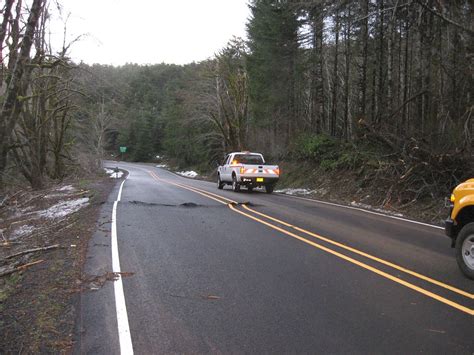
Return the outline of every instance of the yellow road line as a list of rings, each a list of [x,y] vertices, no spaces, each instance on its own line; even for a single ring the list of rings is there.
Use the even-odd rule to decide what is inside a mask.
[[[251,212],[301,232],[334,245],[385,265],[393,268],[397,270],[418,278],[468,298],[474,299],[474,295],[468,292],[421,274],[393,263],[356,249],[322,236],[275,218],[252,209],[245,205],[243,205],[244,208]],[[192,187],[193,190],[218,197],[231,202],[236,204],[236,202],[213,193],[197,188]],[[186,184],[181,186],[185,188]],[[182,184],[176,184],[180,186]]]
[[[240,211],[230,204],[227,206],[234,211],[251,219],[283,233],[314,247],[327,252],[377,274],[404,286],[436,300],[466,313],[470,315],[474,315],[474,310],[449,300],[443,297],[421,288],[408,282],[398,278],[380,270],[328,248],[299,236],[251,215]]]
[[[153,172],[148,172],[155,180],[160,181],[194,192],[228,206],[231,210],[244,216],[303,242],[316,248],[322,250],[377,274],[406,287],[470,315],[474,315],[474,310],[457,303],[389,274],[376,268],[309,240],[267,222],[237,209],[230,203],[224,202],[218,198],[235,203],[236,202],[216,194],[211,193],[207,191],[181,184],[174,183],[160,178]],[[342,244],[323,237],[290,224],[251,209],[244,205],[244,208],[254,213],[294,229],[358,254],[412,275],[424,280],[458,293],[465,295],[471,299],[473,295],[463,291],[429,278],[425,276],[378,258]]]
[[[175,185],[183,187],[186,187],[192,190],[199,191],[211,196],[214,196],[221,199],[225,201],[227,201],[227,203],[238,204],[238,202],[222,196],[212,193],[208,191],[197,188],[194,187],[189,185],[175,184]]]
[[[245,205],[243,205],[244,208],[251,212],[301,232],[334,245],[385,265],[393,268],[397,270],[431,283],[438,286],[446,289],[450,291],[471,299],[474,299],[474,295],[468,292],[421,274],[393,263],[356,249],[322,236],[311,232],[265,214],[252,209]],[[197,188],[192,187],[193,190],[218,197],[231,202],[236,204],[236,202],[213,193]],[[186,184],[181,186],[185,188]]]
[[[206,197],[216,201],[222,204],[227,205],[227,204],[228,203],[223,201],[198,191],[181,185],[176,184],[160,178],[153,173],[154,172],[149,172],[152,177],[157,181],[163,181],[166,183],[180,187],[191,191]]]
[[[474,294],[465,291],[444,283],[398,265],[388,261],[379,258],[372,255],[338,242],[332,240],[322,236],[309,231],[290,224],[278,219],[262,213],[243,205],[243,209],[244,208],[251,212],[276,222],[281,224],[287,227],[292,228],[298,231],[306,234],[318,239],[334,245],[344,249],[393,268],[418,278],[454,292],[471,299],[474,299]]]
[[[238,204],[238,202],[222,196],[208,191],[204,190],[188,185],[178,183],[174,183],[168,180],[158,177],[153,171],[149,171],[149,173],[154,175],[157,179],[168,183],[172,185],[178,186],[190,190],[194,190],[197,192],[201,192],[215,197],[219,199],[221,199],[227,201],[226,203],[229,203]]]

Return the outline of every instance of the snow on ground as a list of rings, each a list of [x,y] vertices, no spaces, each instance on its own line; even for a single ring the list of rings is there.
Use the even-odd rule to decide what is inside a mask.
[[[194,178],[199,175],[198,174],[198,173],[194,171],[180,171],[182,172],[178,172],[176,173],[182,176],[193,178]]]
[[[40,211],[38,213],[41,217],[45,217],[50,219],[61,218],[78,211],[80,209],[88,205],[89,198],[85,197],[86,198],[81,198],[74,200],[69,200],[60,202],[50,207],[46,210]]]
[[[325,195],[328,192],[324,189],[316,190],[310,190],[302,188],[286,188],[279,190],[275,190],[276,193],[280,193],[290,195],[295,195],[299,196],[310,195],[316,192],[319,193],[324,192]],[[363,209],[377,212],[388,215],[399,217],[404,217],[404,215],[400,213],[390,211],[380,208],[375,208],[370,205],[353,201],[350,204],[350,206]]]
[[[57,191],[64,192],[70,192],[75,191],[75,188],[71,185],[67,185],[65,186],[64,186],[58,189]]]
[[[165,164],[159,164],[155,166],[158,168],[166,168],[169,166]]]
[[[286,189],[277,190],[274,192],[290,195],[309,195],[313,193],[313,191],[308,189],[300,188],[284,188]]]
[[[9,240],[14,240],[24,236],[27,235],[31,234],[36,228],[34,226],[28,225],[23,225],[18,228],[15,229],[11,235],[10,234]]]
[[[54,198],[64,196],[65,193],[73,192],[77,190],[71,185],[66,185],[54,191],[58,192],[60,193],[53,193],[43,196],[46,198]]]
[[[354,201],[352,201],[350,205],[354,207],[360,208],[377,212],[388,215],[399,217],[404,217],[404,215],[400,213],[390,211],[379,208],[374,208],[373,206],[361,203],[358,203]]]
[[[115,172],[113,169],[105,168],[104,169],[106,173],[106,174],[110,175],[111,178],[121,178],[123,176],[123,172],[121,171]]]

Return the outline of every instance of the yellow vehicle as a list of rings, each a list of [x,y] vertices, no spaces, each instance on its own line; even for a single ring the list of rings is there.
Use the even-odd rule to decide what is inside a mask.
[[[456,259],[461,270],[469,279],[474,279],[474,177],[456,186],[450,198],[451,206],[450,215],[445,223],[445,227],[446,235],[452,239],[451,247],[455,247]]]

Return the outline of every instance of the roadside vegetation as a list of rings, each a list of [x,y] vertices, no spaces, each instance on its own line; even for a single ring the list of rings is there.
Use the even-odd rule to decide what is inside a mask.
[[[0,353],[67,353],[71,351],[80,293],[91,288],[90,282],[101,275],[83,275],[82,270],[90,236],[100,226],[96,224],[99,211],[115,184],[100,168],[102,155],[103,123],[105,119],[100,110],[101,105],[80,109],[86,95],[95,95],[91,90],[86,91],[81,81],[81,67],[68,58],[68,49],[73,43],[64,43],[60,49],[53,49],[49,41],[49,14],[52,7],[61,6],[55,2],[42,0],[21,1],[17,0],[0,1],[0,315]]]
[[[54,52],[47,40],[48,6],[44,0],[34,0],[28,8],[13,0],[4,3],[1,36],[3,60],[1,68],[0,177],[2,191],[28,184],[36,190],[70,176],[86,175],[98,168],[102,157],[121,158],[132,161],[153,161],[157,155],[165,156],[182,168],[191,167],[202,172],[211,172],[226,151],[258,150],[276,162],[311,164],[323,174],[329,171],[356,173],[357,185],[367,183],[380,188],[381,204],[389,202],[402,207],[425,198],[438,199],[473,172],[472,55],[471,3],[467,1],[445,3],[412,0],[401,4],[397,1],[250,1],[251,16],[247,22],[248,40],[233,37],[224,48],[207,60],[182,66],[169,64],[143,65],[129,64],[119,67],[73,63],[68,57],[69,43]],[[120,157],[119,146],[127,146],[127,152]]]
[[[437,222],[444,217],[443,200],[457,183],[474,175],[473,56],[472,2],[465,0],[447,1],[423,0],[291,1],[249,0],[251,15],[247,23],[248,40],[233,38],[216,54],[200,63],[108,66],[74,63],[68,53],[74,41],[54,50],[48,40],[49,13],[52,5],[61,13],[61,2],[5,0],[0,5],[0,304],[2,334],[6,334],[0,351],[54,352],[71,348],[72,318],[71,295],[82,290],[83,277],[78,272],[98,212],[113,184],[97,175],[103,158],[166,162],[183,170],[192,169],[211,177],[226,152],[244,150],[258,151],[283,168],[280,187],[306,187],[316,197],[393,210]],[[35,210],[47,209],[61,202],[44,197],[69,184],[81,198],[91,198],[90,205],[78,214],[53,223],[30,218]],[[88,191],[101,197],[94,202]],[[36,270],[37,278],[23,271]],[[128,147],[125,153],[119,154],[119,147]],[[68,14],[64,14],[66,35]],[[79,196],[63,196],[65,201]],[[71,242],[78,235],[80,243]]]
[[[347,199],[363,199],[361,187],[371,186],[375,197],[371,202],[378,206],[404,210],[411,206],[442,206],[442,200],[458,182],[472,176],[474,169],[472,98],[472,35],[471,22],[472,4],[464,0],[446,3],[415,1],[329,1],[269,1],[250,1],[251,16],[247,24],[248,40],[231,38],[228,45],[208,60],[183,66],[161,64],[142,66],[129,64],[118,68],[98,65],[81,65],[81,79],[88,98],[82,106],[89,109],[80,117],[101,117],[104,134],[103,150],[117,157],[119,145],[128,147],[124,159],[132,161],[153,161],[157,155],[166,157],[180,168],[192,168],[209,175],[226,152],[238,150],[260,151],[274,162],[286,165],[288,170],[283,170],[283,184],[291,186],[297,184],[284,176],[297,176],[301,166],[310,167],[312,179],[303,181],[305,185],[331,184],[333,175],[346,176],[351,182]]]

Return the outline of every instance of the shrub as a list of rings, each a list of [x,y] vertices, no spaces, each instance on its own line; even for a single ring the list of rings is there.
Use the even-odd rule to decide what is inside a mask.
[[[318,163],[323,170],[353,169],[365,164],[366,161],[370,160],[371,153],[365,150],[364,147],[356,147],[351,144],[342,142],[327,135],[322,134],[318,135],[303,135],[297,140],[293,150],[293,155],[295,159],[309,160]]]
[[[337,158],[338,148],[338,144],[337,140],[327,135],[322,134],[318,135],[305,135],[300,137],[297,141],[294,150],[296,154],[297,158],[304,159],[308,159],[320,162],[326,159]]]

